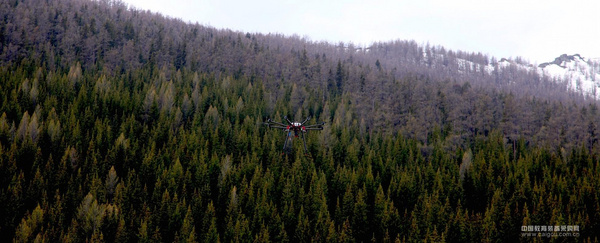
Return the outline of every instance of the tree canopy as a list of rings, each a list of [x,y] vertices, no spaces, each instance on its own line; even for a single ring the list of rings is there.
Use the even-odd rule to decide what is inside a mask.
[[[543,77],[510,68],[484,72],[477,65],[488,65],[488,58],[481,54],[447,51],[441,47],[422,47],[411,41],[376,43],[367,51],[348,44],[333,45],[291,37],[220,30],[125,7],[122,2],[73,0],[45,1],[0,1],[0,241],[6,241],[213,242],[404,241],[521,241],[521,225],[576,225],[581,235],[573,240],[597,240],[600,229],[600,150],[596,123],[600,120],[597,104]],[[294,144],[292,152],[280,155],[284,134],[261,125],[268,117],[278,119],[285,117],[314,117],[311,123],[326,121],[325,129],[306,136],[310,157],[304,156],[302,144]],[[470,60],[474,67],[459,67],[457,59]]]

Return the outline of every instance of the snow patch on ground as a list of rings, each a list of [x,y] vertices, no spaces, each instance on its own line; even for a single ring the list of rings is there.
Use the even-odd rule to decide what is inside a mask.
[[[509,60],[503,59],[497,63],[499,69],[505,69],[513,65],[522,70],[529,71],[535,71],[541,76],[546,76],[553,80],[560,82],[566,82],[569,89],[592,97],[596,99],[600,99],[600,58],[588,59],[587,60],[579,55],[575,55],[571,56],[563,55],[551,63],[547,63],[537,66],[519,64]],[[493,70],[493,64],[490,64],[488,70]]]
[[[540,69],[542,74],[554,78],[567,82],[569,89],[591,96],[597,99],[600,99],[600,92],[598,92],[600,85],[600,62],[596,61],[592,59],[588,60],[577,55],[569,56],[574,60],[564,60],[559,63],[552,63]]]
[[[536,66],[529,64],[523,64],[503,58],[499,61],[495,63],[491,63],[484,65],[459,58],[455,59],[458,66],[458,71],[462,73],[472,73],[485,72],[490,75],[497,69],[500,70],[511,68],[516,68],[521,70],[537,72],[541,76],[547,77],[558,82],[565,82],[570,90],[581,93],[585,95],[590,96],[596,99],[600,99],[600,58],[594,58],[586,59],[577,54],[571,56],[563,55],[557,58],[554,62],[546,63]],[[435,54],[428,56],[426,52],[422,52],[423,57],[422,62],[424,64],[428,63],[435,66],[440,65],[444,65],[446,56],[439,54]]]

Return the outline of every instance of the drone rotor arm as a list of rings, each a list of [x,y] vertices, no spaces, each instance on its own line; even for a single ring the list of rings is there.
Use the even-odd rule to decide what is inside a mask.
[[[305,130],[323,130],[323,127],[305,127]]]
[[[301,126],[302,126],[312,118],[309,116],[301,123],[300,127]]]
[[[321,127],[325,124],[323,123],[319,124],[315,124],[313,125],[303,126],[306,128]]]
[[[284,118],[290,125],[293,125],[293,121],[292,123],[287,117],[286,115]]]
[[[264,124],[267,125],[271,126],[273,125],[282,126],[286,127],[288,125],[285,125],[285,124],[273,121],[270,119]]]
[[[281,129],[288,129],[288,127],[286,126],[279,126],[271,125],[268,127],[272,128]]]

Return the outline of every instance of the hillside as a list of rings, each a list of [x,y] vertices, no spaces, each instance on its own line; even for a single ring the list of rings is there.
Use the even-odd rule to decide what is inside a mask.
[[[185,22],[145,11],[128,9],[118,1],[61,0],[53,1],[0,1],[0,206],[0,241],[101,241],[116,242],[139,241],[226,241],[359,241],[502,241],[529,240],[521,236],[523,225],[577,225],[579,237],[565,240],[597,240],[600,229],[600,173],[598,133],[600,114],[594,93],[576,91],[585,85],[558,80],[552,65],[583,71],[583,64],[551,64],[536,69],[519,58],[500,61],[482,54],[448,50],[439,46],[422,46],[413,41],[378,42],[367,48],[341,43],[314,42],[293,36],[235,32]],[[286,115],[296,121],[312,115],[312,123],[326,121],[325,130],[307,133],[307,145],[311,156],[304,156],[302,145],[295,143],[292,152],[281,155],[285,133],[261,125],[268,117],[279,121]]]
[[[563,54],[555,59],[553,62],[543,63],[539,65],[542,73],[558,80],[565,82],[570,89],[590,96],[596,99],[600,98],[600,92],[597,91],[600,86],[600,61],[589,59],[585,59],[578,54],[570,55]]]

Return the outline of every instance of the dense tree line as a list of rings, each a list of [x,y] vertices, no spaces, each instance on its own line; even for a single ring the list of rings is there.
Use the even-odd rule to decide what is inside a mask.
[[[119,1],[0,1],[0,206],[0,241],[74,241],[303,241],[499,241],[520,240],[521,225],[579,225],[581,236],[575,240],[596,240],[600,231],[599,152],[597,125],[600,116],[596,102],[566,91],[563,85],[510,66],[487,72],[481,67],[496,61],[483,55],[449,51],[441,47],[420,46],[412,41],[377,43],[367,49],[349,44],[316,43],[300,38],[219,30],[125,7]],[[288,155],[281,155],[283,133],[261,126],[267,116],[279,120],[285,115],[299,119],[312,114],[314,120],[326,122],[325,130],[307,135],[307,143],[311,157],[304,156],[299,145]]]
[[[365,118],[364,129],[401,131],[411,124],[432,124],[416,130],[421,140],[436,126],[445,128],[447,121],[467,112],[473,120],[480,120],[491,114],[503,114],[505,99],[490,100],[480,95],[481,91],[506,93],[506,97],[524,98],[533,103],[561,100],[563,108],[569,104],[585,105],[590,103],[579,94],[568,92],[565,84],[521,69],[514,65],[504,66],[480,53],[466,53],[429,45],[421,46],[413,41],[397,41],[374,44],[367,48],[357,47],[352,44],[340,43],[336,45],[273,34],[246,34],[187,23],[145,11],[129,9],[120,1],[106,1],[92,2],[85,0],[39,2],[14,0],[1,2],[0,14],[2,18],[0,62],[6,66],[17,65],[24,61],[31,63],[30,68],[41,67],[45,70],[67,72],[76,62],[84,70],[109,76],[122,74],[143,68],[171,68],[213,74],[217,80],[229,75],[235,79],[245,75],[252,81],[260,79],[272,95],[268,97],[270,105],[284,95],[279,84],[283,82],[295,84],[291,109],[308,108],[301,102],[306,99],[307,89],[320,89],[322,100],[339,99],[345,93],[347,102],[352,103],[354,114]],[[522,116],[518,113],[509,113],[513,131],[525,130],[527,134],[538,134],[545,129],[564,130],[571,125],[565,122],[550,124],[546,110],[526,107],[530,116]],[[467,122],[446,133],[463,134],[465,130],[485,131],[484,121]],[[438,102],[436,96],[451,107],[444,107],[443,117],[431,115],[437,112],[428,108]],[[572,119],[569,123],[576,122],[580,129],[597,120],[593,114],[585,119]],[[562,134],[583,137],[590,133],[587,129]],[[454,102],[453,95],[468,96],[469,102]],[[525,136],[531,142],[541,142],[533,136]],[[525,63],[521,58],[516,58],[515,63]],[[495,68],[487,70],[491,62]],[[556,148],[558,139],[552,139]],[[563,117],[573,118],[573,113]],[[167,72],[165,79],[172,79]],[[517,106],[524,104],[516,101]]]
[[[295,85],[281,83],[283,97],[273,104],[272,114],[267,97],[272,95],[261,81],[251,82],[248,77],[215,79],[212,75],[170,69],[146,69],[110,77],[81,71],[76,64],[66,73],[46,72],[40,68],[31,73],[20,65],[2,69],[2,115],[0,119],[0,170],[2,174],[2,235],[3,239],[62,241],[102,240],[109,241],[147,240],[265,241],[346,240],[370,241],[429,239],[433,241],[494,240],[518,239],[521,224],[580,225],[583,238],[596,236],[600,214],[598,205],[599,167],[597,149],[580,146],[569,151],[548,146],[532,146],[521,136],[509,142],[502,132],[503,121],[469,143],[450,143],[454,139],[439,127],[427,135],[424,143],[410,136],[363,129],[345,94],[339,100],[323,101],[319,90],[307,90],[306,110],[300,109],[297,116],[313,115],[329,124],[323,132],[308,134],[308,147],[313,157],[304,157],[300,145],[292,154],[281,156],[282,133],[268,130],[260,124],[267,116],[278,117],[290,113]],[[577,110],[578,115],[596,113],[594,105]],[[489,99],[516,99],[497,93]],[[552,107],[531,101],[528,106]],[[34,89],[40,89],[35,100],[31,94]],[[174,78],[166,81],[167,72]],[[27,89],[27,80],[34,80]]]

